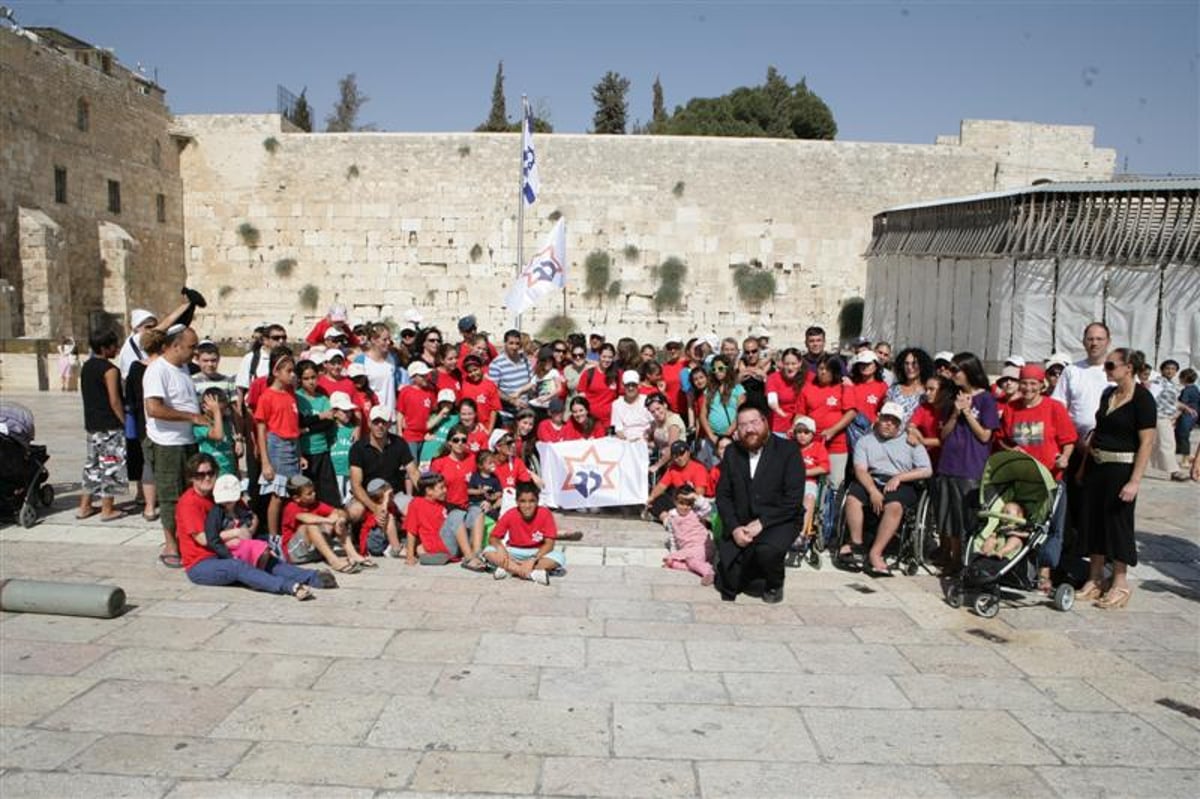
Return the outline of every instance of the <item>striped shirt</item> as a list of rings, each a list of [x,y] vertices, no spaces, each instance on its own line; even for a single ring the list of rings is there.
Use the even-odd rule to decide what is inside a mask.
[[[506,353],[502,353],[490,362],[487,372],[489,380],[495,383],[500,392],[505,395],[512,395],[531,382],[532,375],[528,359],[523,355],[516,361],[511,360]]]

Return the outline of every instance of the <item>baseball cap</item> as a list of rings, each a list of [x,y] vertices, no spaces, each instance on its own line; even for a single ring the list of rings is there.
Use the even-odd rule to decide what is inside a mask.
[[[392,411],[385,406],[377,405],[370,410],[369,417],[369,421],[382,420],[391,422],[393,417]]]
[[[229,474],[219,476],[214,485],[213,492],[213,497],[214,501],[220,503],[238,501],[241,497],[241,482],[235,475]]]
[[[438,391],[436,398],[436,402],[439,404],[445,402],[454,403],[457,398],[455,391],[452,389],[446,388]]]
[[[689,451],[687,442],[683,441],[676,441],[671,444],[670,453],[672,457],[676,457]]]
[[[635,370],[629,369],[631,370],[625,370],[622,375],[622,385],[637,384],[641,382],[640,374]]]
[[[878,358],[873,351],[868,349],[855,355],[852,361],[855,364],[862,364],[877,363]],[[855,346],[859,346],[856,342]]]
[[[1008,379],[1020,379],[1021,368],[1013,365],[1006,365],[1001,371],[999,380]]]
[[[288,477],[287,485],[289,490],[298,490],[305,487],[313,485],[313,481],[305,475],[299,474]]]
[[[488,442],[488,448],[494,450],[497,444],[502,440],[506,438],[512,438],[512,434],[507,430],[503,428],[497,428],[490,434]]]
[[[548,412],[552,414],[557,413],[562,413],[565,409],[565,402],[561,397],[555,396],[550,399],[547,405]]]
[[[1045,380],[1045,371],[1041,366],[1034,364],[1028,364],[1020,369],[1019,376],[1019,380]]]
[[[851,345],[854,347],[868,347],[871,345],[871,341],[869,338],[862,336],[858,336],[852,340]]]
[[[431,371],[430,367],[423,361],[419,359],[411,362],[408,367],[407,370],[410,377],[421,376],[427,376]]]
[[[374,478],[367,483],[366,490],[369,495],[382,493],[390,488],[390,484],[385,480],[381,478]]]
[[[793,422],[793,429],[802,428],[815,432],[816,428],[814,420],[810,417],[803,415],[798,415]]]
[[[1019,368],[1026,366],[1026,361],[1023,357],[1016,355],[1010,355],[1004,363],[1013,365]]]
[[[348,377],[353,378],[367,375],[367,373],[364,365],[356,361],[351,363],[347,368],[346,373]]]
[[[318,366],[324,363],[328,356],[324,347],[314,347],[303,353],[302,359],[310,360]]]
[[[131,311],[131,323],[133,328],[139,328],[148,321],[152,320],[157,321],[157,316],[149,310],[138,308]]]
[[[328,348],[325,353],[325,361],[328,362],[336,360],[345,360],[345,353],[339,348]]]
[[[467,332],[476,329],[477,325],[477,321],[475,315],[468,315],[460,318],[457,323],[458,330],[461,332]]]
[[[888,402],[883,405],[878,414],[880,417],[889,416],[899,420],[904,420],[904,410],[900,404],[892,402]]]
[[[347,411],[353,411],[356,407],[349,395],[345,392],[339,391],[334,391],[330,397],[330,404],[332,409]]]
[[[948,351],[940,351],[935,354],[934,359],[935,363],[940,361],[942,362],[951,363],[955,353]]]
[[[329,309],[328,315],[330,320],[334,322],[346,322],[348,317],[346,307],[341,304],[334,304]]]
[[[338,327],[330,326],[323,334],[323,338],[326,339],[346,338],[346,333]]]
[[[1069,356],[1063,353],[1054,353],[1046,360],[1046,369],[1055,366],[1059,366],[1064,368],[1070,364],[1071,360]]]

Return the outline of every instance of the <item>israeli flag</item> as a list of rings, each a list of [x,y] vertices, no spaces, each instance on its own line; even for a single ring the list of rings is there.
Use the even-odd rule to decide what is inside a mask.
[[[533,144],[533,113],[527,99],[523,95],[523,125],[522,130],[523,136],[522,169],[523,175],[522,194],[526,205],[532,205],[535,201],[540,188],[540,182],[535,152]]]

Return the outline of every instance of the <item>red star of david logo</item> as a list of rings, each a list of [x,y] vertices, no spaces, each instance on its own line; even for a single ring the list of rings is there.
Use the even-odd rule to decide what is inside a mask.
[[[564,457],[566,476],[561,490],[576,490],[585,497],[603,488],[612,489],[617,488],[613,475],[619,464],[616,460],[609,461],[600,458],[595,446],[591,444],[580,457]]]

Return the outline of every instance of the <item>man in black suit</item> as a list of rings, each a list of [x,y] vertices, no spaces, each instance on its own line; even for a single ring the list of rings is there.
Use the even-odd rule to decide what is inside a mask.
[[[757,403],[747,402],[737,411],[737,442],[728,448],[724,457],[716,493],[717,508],[726,534],[717,546],[718,556],[716,586],[724,600],[733,601],[738,593],[761,595],[764,602],[773,604],[782,601],[786,553],[797,536],[797,524],[803,501],[805,473],[798,447],[793,443],[772,435],[770,431],[769,410]]]

